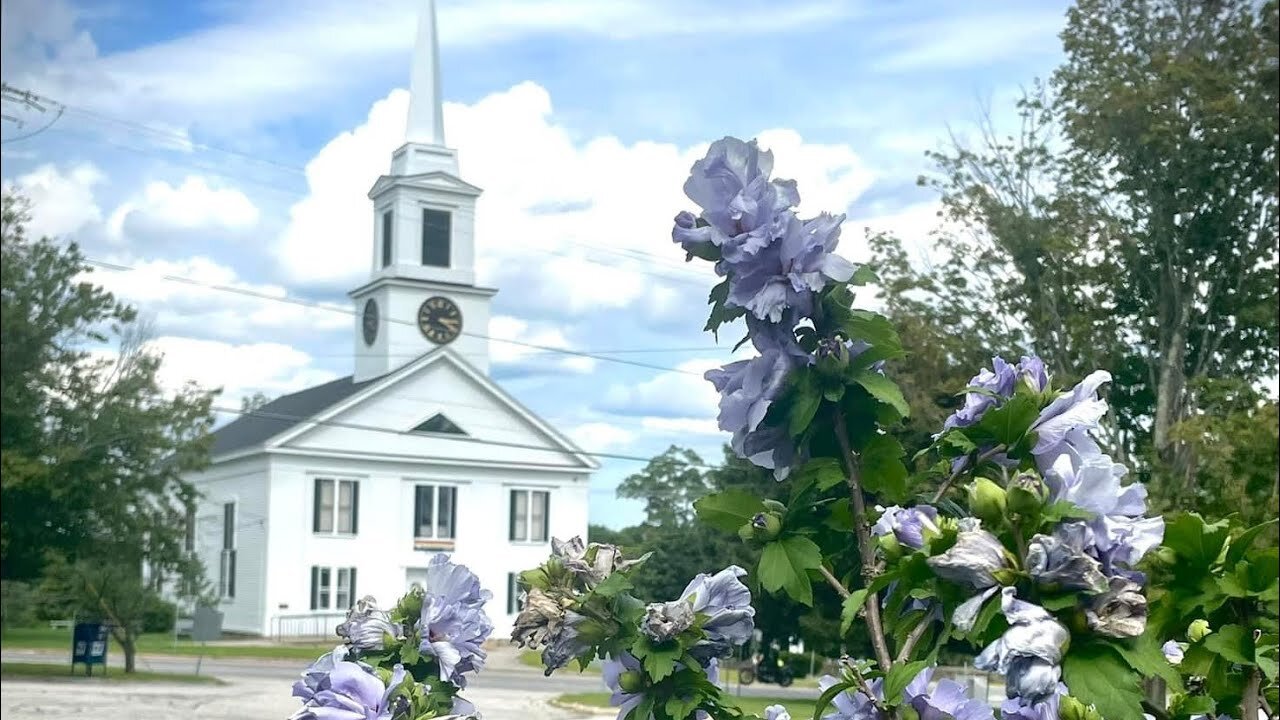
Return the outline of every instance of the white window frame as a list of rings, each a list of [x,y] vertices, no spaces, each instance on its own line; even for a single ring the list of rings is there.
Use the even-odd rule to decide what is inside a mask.
[[[355,583],[357,567],[353,566],[339,566],[313,565],[311,569],[310,605],[312,612],[347,611],[355,602],[355,594],[357,590]]]
[[[333,592],[333,599],[334,609],[343,610],[349,609],[354,603],[351,594],[352,589],[351,582],[352,568],[348,567],[339,567],[334,569],[336,577],[335,578]]]
[[[415,544],[419,541],[429,541],[431,545],[450,544],[456,542],[457,532],[456,521],[458,505],[459,486],[455,484],[418,481],[413,481],[414,490],[412,527]],[[432,501],[432,520],[427,534],[422,534],[419,521],[418,502],[419,488],[431,487]],[[442,513],[442,489],[451,490],[452,504],[449,514],[450,518],[447,537],[440,535],[439,530]]]
[[[313,511],[319,517],[313,518],[313,533],[317,535],[351,537],[357,535],[359,526],[357,515],[359,507],[358,497],[360,482],[358,478],[317,475],[312,476]],[[332,490],[332,503],[328,509],[317,509],[316,505],[320,504],[321,483],[328,483]],[[342,496],[344,488],[350,488],[350,495],[346,504],[350,529],[344,530],[339,527],[343,512]],[[325,528],[323,523],[327,520],[329,528]]]
[[[544,544],[548,542],[550,533],[549,520],[551,501],[551,491],[546,488],[510,488],[508,496],[509,508],[508,521],[509,541],[514,543],[531,544]],[[533,498],[538,495],[545,498],[542,510],[542,521],[535,532]],[[525,499],[525,508],[523,520],[524,534],[517,532],[519,516],[517,498],[521,494]]]

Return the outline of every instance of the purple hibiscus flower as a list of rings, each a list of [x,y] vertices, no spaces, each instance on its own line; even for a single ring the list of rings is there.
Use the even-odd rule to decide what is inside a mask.
[[[418,625],[421,635],[420,652],[435,657],[439,667],[440,678],[463,688],[466,682],[465,673],[479,671],[483,666],[487,655],[482,646],[494,627],[482,607],[491,597],[491,593],[481,588],[478,578],[467,567],[452,563],[446,555],[437,554],[428,566],[421,616]]]
[[[316,691],[299,710],[292,715],[290,720],[390,720],[408,709],[405,697],[396,694],[408,675],[402,665],[396,665],[388,682],[384,683],[381,678],[365,666],[352,662],[339,660],[334,662],[323,683],[323,688]]]
[[[993,709],[983,701],[968,697],[960,684],[950,679],[941,679],[930,692],[929,688],[935,668],[930,667],[920,672],[904,689],[904,698],[918,713],[920,720],[993,720]]]

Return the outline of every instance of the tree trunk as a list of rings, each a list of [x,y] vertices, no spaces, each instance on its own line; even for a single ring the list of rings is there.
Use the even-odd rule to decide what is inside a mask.
[[[125,673],[133,673],[136,669],[136,643],[132,632],[126,631],[124,636],[120,641],[125,660]]]
[[[1258,720],[1261,705],[1260,700],[1260,671],[1255,667],[1250,669],[1249,676],[1242,699],[1241,710],[1241,720]]]
[[[1161,459],[1172,463],[1174,454],[1170,434],[1173,427],[1180,419],[1182,402],[1186,387],[1185,368],[1187,333],[1187,309],[1185,306],[1179,310],[1172,326],[1169,330],[1157,361],[1158,365],[1155,415],[1153,429],[1153,440],[1155,448]]]

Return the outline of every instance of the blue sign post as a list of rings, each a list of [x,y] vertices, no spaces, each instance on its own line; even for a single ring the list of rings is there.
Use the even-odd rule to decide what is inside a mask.
[[[86,675],[92,675],[92,666],[96,664],[102,666],[105,674],[106,664],[106,656],[109,630],[108,626],[100,623],[78,623],[74,626],[73,639],[72,666],[73,673],[76,663],[85,664]]]

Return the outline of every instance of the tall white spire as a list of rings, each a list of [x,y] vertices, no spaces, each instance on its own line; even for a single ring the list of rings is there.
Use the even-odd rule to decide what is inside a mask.
[[[445,145],[442,105],[442,93],[434,0],[420,0],[418,27],[411,72],[410,99],[406,137],[406,142],[440,146]]]

